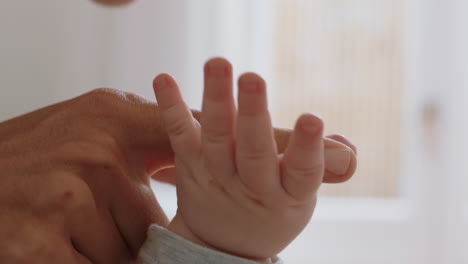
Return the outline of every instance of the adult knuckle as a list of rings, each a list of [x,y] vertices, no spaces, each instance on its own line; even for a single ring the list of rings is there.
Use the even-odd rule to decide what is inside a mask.
[[[62,210],[66,210],[68,208],[76,208],[83,209],[89,207],[91,203],[92,198],[91,190],[83,183],[78,183],[80,184],[75,183],[75,184],[65,187],[59,194],[56,200],[58,208]]]
[[[88,142],[88,145],[94,155],[92,157],[100,163],[111,165],[116,164],[120,164],[124,162],[124,156],[123,152],[122,145],[115,136],[113,136],[107,133],[96,133],[97,135],[92,141]]]
[[[155,104],[146,99],[134,94],[110,88],[100,88],[83,95],[77,100],[78,106],[76,110],[78,110],[78,118],[84,115],[87,119],[86,121],[91,121],[92,126],[104,127],[114,133],[121,132],[137,124],[139,124],[149,116],[154,117],[154,110]]]
[[[124,161],[123,147],[116,137],[100,130],[97,129],[88,133],[91,137],[86,137],[64,143],[62,152],[67,154],[66,156],[75,161],[87,164],[110,165],[123,163]]]
[[[84,95],[90,98],[89,99],[103,100],[107,100],[110,99],[115,100],[115,98],[119,98],[122,96],[122,92],[116,89],[110,88],[99,88],[92,90]]]
[[[47,215],[52,215],[56,213],[65,214],[70,211],[82,210],[86,210],[92,207],[93,203],[93,195],[89,186],[81,179],[77,177],[63,177],[63,175],[57,175],[55,182],[50,184],[54,186],[52,186],[50,195],[46,202],[45,207],[43,213]]]
[[[101,135],[100,137],[96,138],[92,141],[90,140],[71,142],[66,147],[71,153],[75,149],[79,149],[79,152],[75,152],[72,156],[67,156],[71,159],[70,161],[73,165],[84,170],[84,177],[99,177],[103,178],[108,177],[115,179],[123,177],[128,166],[127,159],[125,158],[124,151],[114,138],[109,136]]]
[[[150,103],[148,100],[135,94],[111,88],[97,88],[83,95],[83,99],[86,101],[104,104],[104,105],[109,104],[113,105],[121,103],[132,104],[146,104]]]
[[[86,111],[93,115],[107,118],[115,116],[119,111],[118,109],[121,107],[123,102],[125,102],[125,95],[120,91],[115,89],[109,88],[98,88],[87,93],[78,98],[79,109]]]

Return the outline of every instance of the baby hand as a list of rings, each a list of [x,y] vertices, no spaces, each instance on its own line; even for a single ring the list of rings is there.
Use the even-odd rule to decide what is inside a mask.
[[[232,67],[225,59],[212,59],[205,66],[205,87],[200,125],[192,116],[190,110],[182,99],[175,81],[165,73],[155,79],[154,88],[161,112],[175,155],[178,210],[168,229],[196,243],[235,255],[259,261],[264,261],[280,252],[302,231],[309,221],[315,208],[317,192],[324,174],[324,148],[322,135],[323,125],[321,119],[312,114],[304,114],[298,120],[284,155],[277,153],[270,116],[267,108],[266,87],[265,82],[256,74],[248,73],[241,76],[238,81],[238,112],[236,109],[232,92]]]

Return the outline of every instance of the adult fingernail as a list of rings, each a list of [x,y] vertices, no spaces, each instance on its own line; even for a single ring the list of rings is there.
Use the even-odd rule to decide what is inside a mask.
[[[351,151],[347,149],[336,148],[332,148],[330,149],[325,149],[325,160],[326,170],[337,175],[343,175],[348,171],[352,155]]]

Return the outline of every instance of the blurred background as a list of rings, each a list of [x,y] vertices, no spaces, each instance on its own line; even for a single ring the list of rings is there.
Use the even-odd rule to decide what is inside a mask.
[[[224,56],[233,62],[236,76],[245,71],[254,71],[263,75],[268,83],[270,106],[275,126],[292,127],[297,116],[303,112],[315,112],[324,118],[327,133],[340,133],[350,137],[358,147],[358,169],[353,179],[345,184],[323,186],[316,213],[310,225],[281,255],[287,263],[299,264],[320,263],[413,263],[468,263],[468,170],[464,165],[468,164],[468,1],[460,0],[189,0],[172,1],[140,0],[124,8],[104,8],[89,1],[77,0],[3,0],[0,4],[0,120],[5,120],[49,104],[74,97],[98,87],[110,87],[128,91],[153,99],[151,81],[158,73],[167,72],[177,79],[190,106],[199,109],[201,104],[203,63],[212,56]],[[154,183],[156,195],[169,214],[174,214],[176,208],[174,187]]]

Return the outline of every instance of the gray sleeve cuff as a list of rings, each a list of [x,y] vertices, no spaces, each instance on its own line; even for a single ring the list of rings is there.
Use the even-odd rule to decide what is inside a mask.
[[[230,255],[200,246],[189,241],[157,225],[151,225],[148,231],[147,239],[141,249],[139,255],[139,264],[257,264],[259,263]],[[281,260],[277,259],[273,264],[282,264]]]

